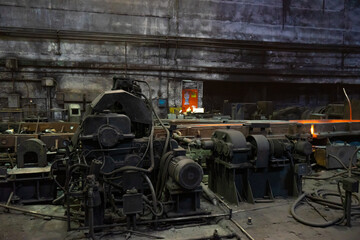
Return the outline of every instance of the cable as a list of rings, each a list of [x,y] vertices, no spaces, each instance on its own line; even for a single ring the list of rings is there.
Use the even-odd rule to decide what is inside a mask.
[[[315,190],[313,194],[309,194],[303,193],[299,198],[295,200],[291,207],[291,213],[294,218],[298,221],[306,225],[314,227],[326,227],[330,226],[334,224],[338,224],[342,223],[345,219],[346,214],[345,213],[346,210],[345,205],[345,201],[344,201],[340,186],[340,180],[337,183],[337,188],[338,192],[321,189]],[[325,205],[331,208],[342,210],[343,212],[342,216],[331,221],[325,223],[313,222],[300,217],[294,212],[297,206],[304,198],[309,204],[311,206],[323,217],[320,213],[308,200],[309,199],[320,204]],[[351,194],[355,199],[354,204],[350,208],[356,209],[360,209],[360,198],[355,194]],[[341,202],[332,201],[324,198],[328,195],[340,197]],[[351,199],[348,201],[352,201]]]
[[[147,149],[146,149],[144,154],[141,159],[136,166],[142,162],[145,157],[145,156],[147,153],[148,149],[150,149],[150,153],[151,167],[148,169],[150,173],[151,172],[155,166],[154,157],[153,143],[154,129],[154,123],[152,123],[152,126],[149,138]]]
[[[164,208],[162,203],[161,202],[157,202],[157,203],[160,207],[160,210],[157,214],[156,210],[152,209],[154,208],[149,205],[147,203],[146,205],[149,209],[151,213],[155,216],[159,217],[160,216],[164,213]]]
[[[53,165],[56,163],[60,161],[62,161],[65,159],[59,159],[55,161],[50,165],[50,174],[52,178],[54,181],[63,192],[65,192],[65,188],[61,185],[60,184],[56,179],[53,174]]]
[[[138,163],[137,162],[136,167],[138,167],[142,162],[147,154],[148,151],[150,146],[150,139],[147,141],[147,146],[144,152],[142,157]],[[141,149],[141,146],[138,148]],[[148,137],[150,138],[150,136]],[[140,153],[140,150],[139,151]]]
[[[158,198],[160,198],[159,196],[159,192],[161,185],[161,181],[164,169],[162,166],[164,166],[164,162],[166,162],[166,160],[172,153],[173,152],[168,152],[162,156],[160,160],[158,178],[157,177],[156,191]]]
[[[159,203],[161,207],[161,209],[159,213],[156,213],[156,211],[158,203],[156,196],[156,194],[152,183],[148,176],[146,174],[142,174],[142,175],[148,184],[151,192],[153,202],[152,200],[152,202],[154,211],[152,211],[154,215],[159,216],[161,216],[163,212],[163,208],[160,202]]]
[[[336,156],[332,154],[329,154],[327,155],[333,158],[339,162],[347,171],[348,169],[348,167]]]
[[[343,216],[341,220],[342,223],[345,219],[346,217],[346,211],[345,202],[342,196],[340,186],[340,181],[337,182],[337,187],[340,194],[341,203],[343,208]],[[350,217],[352,216],[347,216]]]
[[[347,173],[349,171],[342,171],[344,172],[337,173],[327,177],[321,177],[307,176],[303,176],[304,179],[308,179],[321,180],[326,180],[336,177],[340,176]]]
[[[299,222],[309,226],[316,227],[327,227],[335,224],[339,222],[343,219],[343,216],[339,218],[337,218],[331,221],[323,223],[315,222],[310,221],[300,217],[296,214],[295,210],[298,204],[307,196],[306,193],[304,193],[297,199],[295,201],[292,205],[290,211],[291,211],[291,215]]]
[[[153,110],[153,111],[160,124],[164,129],[166,133],[166,139],[164,147],[162,154],[163,155],[167,152],[168,144],[169,146],[170,137],[170,133],[166,126],[163,123],[154,109]]]
[[[71,174],[76,168],[81,168],[79,167],[83,168],[87,168],[85,169],[89,168],[89,166],[84,164],[75,164],[69,167],[69,172],[70,176]]]
[[[167,151],[168,146],[170,138],[170,133],[166,126],[164,125],[162,121],[159,117],[157,113],[153,107],[152,102],[152,95],[151,88],[148,82],[141,80],[132,80],[132,81],[144,83],[146,84],[149,90],[150,101],[149,101],[144,94],[141,94],[144,98],[148,100],[149,104],[152,111],[162,127],[163,127],[166,133],[166,139],[162,155],[164,155]]]
[[[163,166],[161,172],[161,178],[159,182],[159,187],[157,190],[157,196],[160,200],[164,187],[165,187],[166,180],[168,175],[168,167],[170,162],[173,157],[173,153],[172,152],[168,152],[168,153],[164,155],[164,159],[165,158],[161,163],[161,166]],[[159,173],[159,177],[158,180],[160,177],[160,171]]]

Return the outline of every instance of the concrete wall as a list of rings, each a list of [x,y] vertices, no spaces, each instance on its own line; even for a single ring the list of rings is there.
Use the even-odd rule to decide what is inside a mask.
[[[46,76],[55,78],[57,85],[51,92],[54,97],[59,93],[64,93],[70,101],[82,101],[82,94],[88,102],[98,93],[111,87],[111,79],[113,75],[134,74],[137,78],[151,82],[154,102],[158,98],[167,98],[170,106],[181,106],[181,79],[188,79],[212,81],[310,83],[335,84],[333,83],[359,84],[360,50],[360,2],[356,0],[324,0],[302,1],[280,0],[237,0],[231,1],[209,0],[122,0],[65,0],[0,0],[0,107],[7,107],[7,94],[13,91],[11,80],[15,78],[15,92],[21,93],[23,105],[31,99],[39,105],[39,110],[44,108],[46,92],[39,82],[30,82]],[[112,33],[116,36],[126,35],[191,38],[198,42],[202,39],[219,39],[220,47],[192,47],[170,44],[143,44],[129,40],[125,41],[102,40],[103,33]],[[73,39],[33,38],[39,36],[40,30],[65,31],[98,32],[94,35],[101,40],[83,40],[76,39],[76,33],[72,32]],[[5,68],[5,58],[17,57],[19,67],[15,72]],[[354,46],[350,49],[340,50],[337,46],[320,52],[318,45]],[[220,46],[223,40],[233,40],[237,47]],[[244,47],[245,41],[260,41],[252,48]],[[19,36],[6,36],[5,31],[18,31]],[[277,43],[268,48],[263,41]],[[65,107],[54,100],[53,106]],[[306,52],[301,49],[302,43],[306,48]],[[295,51],[291,49],[292,44],[297,47]],[[31,35],[28,29],[35,29]],[[27,35],[21,34],[25,30]]]

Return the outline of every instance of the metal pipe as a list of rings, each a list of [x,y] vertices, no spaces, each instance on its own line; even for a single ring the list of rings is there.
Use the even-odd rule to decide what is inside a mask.
[[[210,190],[208,186],[207,186],[202,182],[201,181],[201,185],[203,192],[208,199],[210,200],[213,205],[217,206],[218,204],[216,196],[214,192]]]
[[[132,230],[128,230],[128,229],[126,230],[113,232],[109,232],[102,235],[100,236],[103,237],[107,235],[112,235],[126,233],[134,233],[132,234],[143,236],[147,238],[162,239],[164,239],[164,237],[158,236],[153,235],[137,231]]]
[[[225,205],[225,206],[228,210],[232,212],[232,208],[222,199],[215,193],[215,197],[224,205]]]
[[[349,113],[350,117],[350,122],[352,119],[352,109],[351,102],[346,92],[345,88],[343,88],[343,91],[348,102],[349,106],[349,110],[350,114]]]
[[[30,214],[36,216],[49,217],[53,219],[66,221],[67,219],[67,217],[63,216],[59,216],[47,214],[42,213],[30,210],[20,208],[0,203],[0,207],[2,207],[11,210],[18,211],[23,213]]]
[[[36,125],[35,134],[37,134],[39,125],[40,117],[41,116],[38,116]]]
[[[193,140],[184,136],[180,136],[180,135],[174,132],[173,134],[173,138],[178,141],[181,141],[187,144],[191,144],[189,143],[193,142]]]
[[[228,217],[229,215],[229,213],[224,213],[220,214],[216,214],[200,215],[193,216],[179,217],[173,218],[159,219],[153,220],[141,221],[137,222],[138,225],[149,224],[167,222],[185,221],[190,220],[198,220],[204,218],[202,219],[221,217]],[[127,224],[125,223],[120,223],[118,224],[100,225],[94,226],[94,229],[113,228],[114,227],[120,226],[124,226]],[[88,229],[88,227],[79,227],[78,230],[84,230]]]
[[[201,237],[195,238],[190,238],[184,240],[202,240],[217,239],[231,239],[235,237],[236,237],[238,236],[234,233],[229,233],[231,234],[221,235],[217,235],[215,239],[214,236],[215,235]]]
[[[8,207],[12,199],[14,193],[13,190],[10,194],[6,204]],[[8,208],[7,210],[8,214],[10,212]]]
[[[233,219],[230,219],[230,221],[234,223],[248,238],[248,239],[253,240],[255,239],[241,226],[238,222]]]
[[[13,160],[9,152],[7,152],[8,157],[10,161],[11,167],[14,167],[15,165]],[[12,193],[13,195],[13,192]]]

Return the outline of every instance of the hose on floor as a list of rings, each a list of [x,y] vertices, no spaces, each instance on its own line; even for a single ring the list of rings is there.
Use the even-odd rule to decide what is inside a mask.
[[[303,224],[314,227],[326,227],[331,226],[337,224],[341,224],[345,219],[345,212],[343,196],[344,196],[340,188],[339,181],[338,183],[338,192],[321,189],[315,190],[315,192],[311,194],[305,193],[298,197],[295,201],[291,206],[290,210],[291,214],[294,218],[294,219]],[[321,215],[321,214],[310,202],[310,201],[335,209],[343,210],[342,216],[336,218],[330,221],[322,222],[314,222],[299,216],[296,212],[296,209],[304,199],[307,202]],[[360,206],[360,202],[358,196],[354,194],[352,196],[352,204],[351,208],[354,210],[359,210]],[[334,201],[324,198],[329,195],[336,196],[340,198],[341,202]],[[359,211],[353,213],[350,215],[358,215]]]
[[[297,199],[295,201],[292,205],[290,211],[291,211],[291,215],[299,222],[306,225],[314,227],[327,227],[335,224],[340,222],[343,218],[343,216],[335,219],[331,221],[322,223],[310,221],[301,217],[300,216],[296,214],[295,210],[299,203],[307,197],[307,194],[304,193]]]

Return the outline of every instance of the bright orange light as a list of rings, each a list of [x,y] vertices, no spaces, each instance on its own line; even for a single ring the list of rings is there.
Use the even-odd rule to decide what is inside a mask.
[[[313,138],[317,138],[317,134],[315,134],[314,124],[312,124],[310,128],[310,132]]]
[[[187,108],[186,112],[192,112],[192,110],[190,106],[189,108]]]
[[[313,123],[343,123],[352,122],[357,123],[355,122],[360,122],[360,120],[353,120],[337,119],[312,119],[308,120],[289,120],[289,122],[294,122],[306,124]]]
[[[223,123],[219,124],[192,124],[188,126],[195,127],[220,127],[235,126],[242,126],[245,124],[240,123],[242,124],[238,123],[239,124],[231,123],[232,124],[226,123]]]

